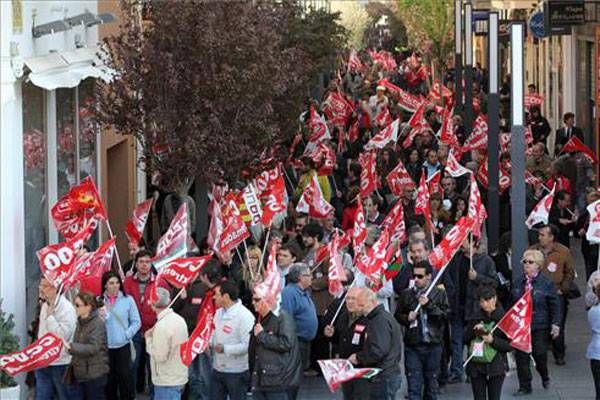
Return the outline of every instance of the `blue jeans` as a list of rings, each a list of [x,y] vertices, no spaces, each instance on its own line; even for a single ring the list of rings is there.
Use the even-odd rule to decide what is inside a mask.
[[[77,381],[75,383],[73,386],[74,390],[71,399],[78,400],[102,400],[106,399],[105,392],[105,387],[107,383],[107,377],[108,376],[104,375],[95,379],[81,382]]]
[[[57,366],[51,366],[35,370],[36,385],[35,388],[35,400],[44,400],[53,399],[55,392],[59,400],[65,400],[73,398],[76,393],[72,385],[66,385],[63,380],[68,365],[61,365]]]
[[[162,386],[154,385],[154,400],[180,400],[183,390],[184,386]]]
[[[437,378],[439,371],[442,349],[440,344],[431,344],[413,347],[409,346],[405,346],[405,368],[408,385],[408,396],[409,400],[437,400],[438,385]]]
[[[388,376],[382,377],[377,375],[370,380],[369,385],[370,399],[375,400],[394,400],[397,392],[401,386],[401,381],[400,372],[398,369],[397,373],[393,373]]]
[[[200,353],[193,361],[188,370],[189,382],[188,381],[189,389],[189,398],[192,400],[210,400],[212,373],[212,368],[210,356],[205,353]]]
[[[253,399],[256,400],[288,400],[289,398],[286,391],[269,391],[253,390]]]
[[[249,375],[249,371],[238,373],[226,373],[217,371],[213,369],[212,373],[211,394],[211,399],[216,400],[227,400],[228,396],[230,400],[245,400],[250,377]]]
[[[141,359],[141,357],[144,357],[145,364],[145,368],[144,379],[147,376],[148,383],[150,392],[150,396],[152,399],[153,391],[153,386],[151,377],[150,356],[146,351],[145,344],[145,339],[140,329],[135,335],[132,339],[136,352],[136,356],[133,365],[132,374],[133,390],[136,390],[138,382],[137,383],[138,375],[138,371]],[[145,384],[141,386],[145,386]]]
[[[462,378],[464,373],[463,364],[463,356],[464,342],[463,344],[464,326],[463,321],[453,319],[449,321],[451,338],[451,359],[450,376],[454,377],[458,377]]]

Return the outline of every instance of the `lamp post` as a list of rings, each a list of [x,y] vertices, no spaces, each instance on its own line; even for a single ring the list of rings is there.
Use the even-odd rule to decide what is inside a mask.
[[[510,30],[511,62],[511,158],[512,171],[511,200],[511,225],[512,239],[511,248],[512,252],[511,259],[513,281],[516,285],[522,276],[522,266],[520,260],[528,242],[527,231],[525,223],[526,217],[525,209],[526,201],[525,172],[525,138],[524,115],[524,66],[523,62],[524,54],[523,44],[525,27],[523,23],[512,23]]]
[[[473,94],[472,90],[473,80],[473,59],[472,36],[472,4],[469,2],[465,4],[465,26],[464,30],[465,34],[465,66],[464,70],[465,88],[464,120],[465,134],[467,137],[472,134],[473,116]]]
[[[488,211],[487,231],[488,235],[488,247],[491,252],[495,252],[498,246],[500,233],[499,196],[498,192],[499,182],[499,163],[498,159],[499,145],[499,104],[498,81],[499,62],[498,45],[498,24],[499,18],[497,12],[490,12],[488,18],[488,67],[489,75],[488,86],[489,88],[488,99],[488,194],[487,199]]]
[[[455,66],[455,86],[454,95],[455,113],[458,114],[462,112],[462,36],[462,0],[455,0]]]

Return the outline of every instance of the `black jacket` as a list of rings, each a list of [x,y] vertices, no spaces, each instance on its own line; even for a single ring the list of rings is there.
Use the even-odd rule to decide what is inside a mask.
[[[86,381],[98,378],[109,373],[109,365],[107,341],[106,327],[103,320],[99,317],[96,311],[93,311],[88,318],[83,319],[79,318],[77,326],[74,334],[74,338],[69,352],[72,356],[71,364],[73,368],[74,377],[79,381]]]
[[[504,375],[508,369],[507,364],[506,353],[512,351],[509,340],[503,332],[499,329],[495,329],[493,335],[494,340],[490,345],[499,352],[496,355],[490,363],[482,363],[471,361],[467,364],[466,371],[470,377],[482,375],[487,376],[495,376]],[[469,346],[472,340],[476,338],[474,327],[480,323],[487,323],[492,322],[497,323],[504,316],[504,311],[500,305],[490,315],[481,310],[473,316],[473,319],[468,320],[465,328],[464,337],[465,344]]]
[[[261,322],[264,330],[256,337],[252,332],[249,347],[249,362],[252,375],[252,387],[264,391],[279,391],[299,385],[302,377],[302,365],[293,317],[281,310],[279,317],[270,312]]]
[[[448,310],[448,301],[446,291],[438,287],[434,287],[429,294],[429,301],[425,306],[420,308],[419,314],[426,313],[430,337],[430,343],[437,344],[443,340],[446,317]],[[422,330],[419,322],[415,327],[408,319],[408,316],[411,311],[415,310],[418,304],[418,289],[414,287],[403,291],[399,299],[396,314],[396,319],[406,328],[405,332],[404,341],[407,346],[416,346],[424,344]]]
[[[533,280],[533,302],[531,330],[546,329],[550,329],[552,324],[560,326],[561,314],[558,298],[554,283],[540,272]],[[512,289],[512,297],[513,303],[520,299],[525,292],[526,280],[524,277],[518,286]]]
[[[384,377],[400,373],[399,364],[402,353],[402,347],[401,345],[402,335],[400,326],[391,314],[384,309],[383,305],[379,304],[367,316],[366,339],[362,348],[356,355],[360,367],[373,367],[381,369],[380,376]]]
[[[368,321],[366,317],[361,315],[356,318],[351,317],[346,307],[342,306],[339,314],[334,322],[334,334],[331,340],[337,344],[337,350],[340,358],[348,358],[351,354],[358,353],[363,347],[366,337],[366,328]],[[330,325],[334,315],[343,297],[334,300],[328,308],[324,316],[323,325]]]
[[[186,299],[178,298],[173,305],[173,310],[182,317],[184,318],[188,329],[188,334],[191,334],[195,328],[197,323],[197,318],[200,308],[201,303],[208,289],[208,287],[197,278],[197,279],[186,287]],[[172,292],[172,297],[176,295],[179,289],[174,289]]]
[[[573,126],[571,129],[571,134],[568,138],[567,135],[566,129],[565,127],[559,128],[556,132],[556,145],[559,145],[564,146],[568,141],[571,137],[575,136],[581,140],[583,143],[584,141],[584,137],[583,132],[579,127]]]

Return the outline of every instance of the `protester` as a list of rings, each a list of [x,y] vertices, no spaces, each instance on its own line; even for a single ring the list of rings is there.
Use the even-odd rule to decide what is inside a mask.
[[[81,292],[73,299],[78,319],[77,327],[74,334],[73,341],[65,344],[72,357],[71,361],[72,375],[75,395],[71,398],[75,399],[100,400],[105,399],[105,389],[109,367],[106,329],[103,321],[98,314],[96,300],[92,294],[85,292]]]
[[[590,308],[588,312],[588,322],[592,331],[592,337],[586,352],[586,356],[590,361],[591,370],[593,375],[596,394],[596,399],[600,399],[600,304],[596,304]],[[600,294],[600,284],[597,284],[594,288],[594,292]]]
[[[442,342],[446,316],[448,309],[448,301],[445,291],[437,287],[432,288],[430,292],[426,293],[431,283],[432,275],[432,266],[426,261],[419,261],[413,267],[413,275],[415,279],[414,287],[405,289],[401,294],[396,313],[396,317],[406,330],[404,337],[405,351],[405,369],[408,385],[408,399],[413,400],[424,398],[435,400],[438,394],[438,377],[442,354]]]
[[[127,400],[135,398],[134,388],[131,376],[133,362],[132,351],[132,339],[141,327],[141,321],[136,304],[133,298],[125,293],[121,278],[118,274],[112,271],[108,271],[102,275],[102,286],[104,290],[103,307],[99,309],[99,314],[105,321],[107,331],[108,351],[110,369],[106,388],[107,392],[107,399],[118,399]]]
[[[575,231],[577,235],[581,240],[581,250],[585,263],[586,279],[589,279],[593,272],[597,270],[598,260],[598,250],[600,245],[594,244],[587,240],[586,234],[590,223],[590,215],[587,209],[587,205],[591,204],[600,199],[600,191],[595,190],[595,188],[587,188],[589,189],[586,194],[586,207],[580,215],[575,225]]]
[[[39,295],[42,301],[39,320],[38,339],[47,333],[51,333],[64,340],[68,343],[72,343],[77,324],[77,316],[73,305],[43,276],[39,284]],[[66,348],[63,348],[59,357],[48,366],[35,370],[36,385],[35,394],[35,400],[42,400],[52,399],[55,393],[60,400],[73,398],[75,394],[71,385],[67,385],[63,380],[65,374],[71,358]]]
[[[477,291],[480,308],[479,313],[474,315],[467,323],[464,336],[465,344],[470,345],[471,355],[473,355],[475,343],[484,343],[481,348],[481,355],[472,357],[465,371],[470,378],[474,400],[501,400],[502,386],[506,374],[507,364],[506,354],[512,350],[509,339],[500,329],[494,329],[497,323],[502,319],[504,312],[503,308],[497,301],[496,292],[492,286],[481,285]]]
[[[520,299],[527,290],[532,290],[533,309],[531,327],[532,356],[535,362],[535,366],[541,378],[544,389],[548,389],[550,385],[550,379],[547,364],[547,353],[550,342],[550,337],[556,338],[560,331],[560,325],[561,319],[559,302],[554,284],[541,273],[544,263],[544,254],[538,250],[531,249],[524,252],[522,259],[524,275],[517,286],[512,289],[513,301]],[[530,355],[519,350],[515,350],[515,354],[519,384],[519,389],[514,395],[519,396],[532,394],[532,376],[530,368]]]
[[[145,333],[147,351],[150,357],[152,372],[152,380],[154,387],[154,398],[158,400],[180,400],[184,386],[188,380],[188,374],[187,367],[183,364],[180,354],[180,345],[188,340],[187,327],[184,319],[176,313],[169,307],[171,300],[169,291],[159,286],[156,290],[156,298],[152,302],[152,307],[157,315],[157,321],[154,327]]]
[[[250,380],[248,369],[248,347],[251,333],[255,320],[252,314],[241,302],[238,297],[239,293],[236,285],[229,281],[224,281],[215,286],[215,303],[218,308],[214,318],[215,330],[211,341],[213,350],[212,369],[211,398],[217,400],[244,400]]]
[[[273,312],[271,303],[254,293],[253,301],[254,307],[258,315],[258,320],[251,333],[250,343],[248,351],[251,375],[251,381],[253,398],[259,400],[287,400],[292,392],[296,392],[302,377],[302,363],[293,318],[284,311],[280,311],[278,316]]]
[[[555,195],[554,201],[551,207],[549,215],[548,222],[556,227],[558,232],[555,239],[561,244],[568,248],[570,247],[570,236],[575,227],[575,223],[577,219],[576,215],[571,210],[572,205],[571,200],[571,194],[564,191],[558,191]]]

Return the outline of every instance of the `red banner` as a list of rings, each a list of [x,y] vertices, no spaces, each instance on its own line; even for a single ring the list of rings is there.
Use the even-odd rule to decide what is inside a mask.
[[[274,216],[286,210],[286,192],[285,183],[281,175],[276,178],[276,179],[266,194],[266,199],[263,208],[262,223],[266,226],[270,226]]]
[[[213,298],[214,294],[212,291],[208,291],[203,298],[198,315],[196,327],[190,336],[188,340],[180,345],[180,356],[183,363],[184,364],[189,367],[197,355],[202,353],[208,348],[212,334],[214,330],[214,316],[216,309]]]
[[[167,263],[159,273],[158,277],[164,279],[173,286],[180,289],[185,287],[192,283],[208,262],[212,259],[213,255],[212,254],[200,257],[178,258]]]
[[[324,103],[323,111],[329,121],[335,125],[341,125],[345,126],[349,117],[352,113],[354,109],[353,105],[345,99],[342,93],[338,92],[330,92],[330,93]]]
[[[438,270],[445,267],[450,261],[459,248],[460,248],[463,241],[467,236],[473,225],[474,221],[468,217],[461,217],[458,221],[444,237],[440,243],[433,249],[428,258],[431,265]]]
[[[375,288],[381,285],[381,278],[383,273],[387,268],[388,263],[393,255],[393,246],[390,245],[390,236],[388,230],[384,230],[378,239],[371,248],[369,248],[364,252],[355,256],[356,267]]]
[[[78,282],[91,277],[95,277],[99,282],[103,274],[111,269],[113,257],[114,256],[116,239],[114,238],[102,244],[96,251],[84,254],[84,255],[75,259],[73,269],[64,283],[66,289],[72,287]]]
[[[394,169],[390,172],[386,178],[389,188],[392,194],[396,196],[401,196],[404,187],[409,186],[414,186],[415,184],[405,167],[401,160],[398,160],[398,163]]]
[[[392,123],[392,118],[390,113],[387,107],[385,107],[377,114],[374,120],[375,125],[381,129],[385,128],[386,127]]]
[[[377,183],[376,160],[377,154],[373,151],[369,152],[364,152],[359,155],[359,162],[362,168],[360,178],[360,193],[361,197],[366,198],[377,189]]]
[[[383,230],[388,229],[391,235],[390,240],[392,244],[400,244],[406,241],[407,239],[406,229],[404,217],[403,206],[401,201],[397,201],[393,208],[390,210],[384,219],[381,226]]]
[[[370,140],[365,146],[365,150],[381,149],[385,147],[388,143],[397,141],[398,137],[399,120],[397,119],[389,124],[383,129],[381,130],[373,137]]]
[[[463,146],[465,151],[474,150],[487,150],[488,125],[486,118],[481,115],[474,121],[472,132],[465,142]]]
[[[132,218],[127,222],[126,227],[125,233],[128,239],[129,243],[133,243],[138,244],[142,238],[145,226],[146,225],[150,210],[153,202],[152,198],[138,204],[134,209]]]
[[[527,290],[525,294],[510,308],[498,323],[497,327],[503,331],[511,340],[511,346],[526,353],[531,353],[532,350],[531,337],[532,299],[531,290]]]
[[[568,153],[573,152],[580,152],[592,163],[598,163],[598,159],[592,150],[585,145],[577,136],[572,136],[564,146],[561,150],[561,153],[566,152]]]
[[[51,333],[47,333],[41,337],[30,345],[19,351],[11,354],[0,355],[0,369],[12,377],[19,373],[23,373],[46,367],[59,358],[63,345],[63,340]]]

